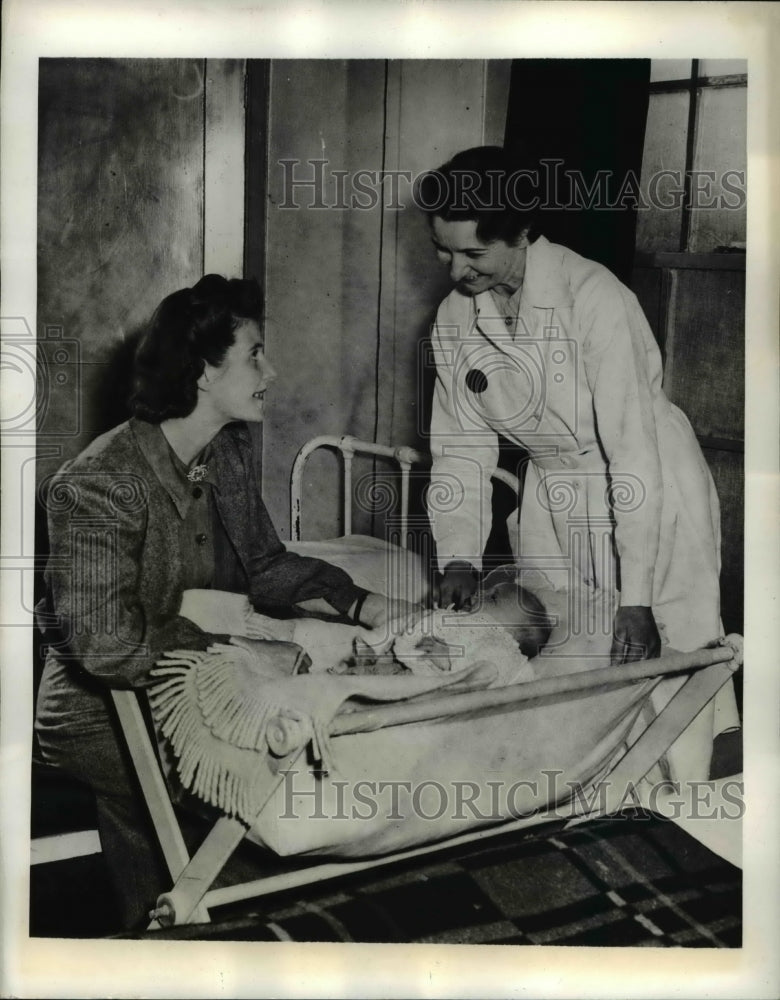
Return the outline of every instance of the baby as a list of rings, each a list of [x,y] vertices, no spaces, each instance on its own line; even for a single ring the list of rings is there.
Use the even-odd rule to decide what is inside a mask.
[[[455,611],[435,609],[423,612],[415,627],[387,639],[365,633],[354,640],[354,655],[335,667],[335,672],[385,674],[403,673],[430,674],[460,670],[479,661],[486,661],[495,665],[503,683],[516,683],[534,678],[533,668],[528,665],[548,641],[552,628],[552,623],[541,601],[530,591],[517,583],[514,571],[507,570],[501,574],[491,574],[469,610]]]
[[[222,632],[251,639],[292,642],[302,647],[311,662],[300,672],[374,673],[435,672],[457,670],[475,657],[515,660],[520,664],[536,657],[549,638],[552,626],[543,605],[535,595],[516,582],[514,573],[509,569],[490,573],[471,611],[451,612],[437,610],[422,612],[417,628],[400,635],[379,635],[367,629],[315,619],[275,620],[254,612],[245,596],[211,591],[186,591],[180,612],[208,631]],[[502,625],[500,630],[489,626]],[[523,656],[516,657],[517,648]]]
[[[534,593],[518,584],[508,573],[503,577],[499,575],[499,570],[489,575],[479,593],[479,600],[477,607],[501,623],[515,640],[521,651],[529,659],[535,658],[548,641],[552,630],[553,624],[543,604]]]

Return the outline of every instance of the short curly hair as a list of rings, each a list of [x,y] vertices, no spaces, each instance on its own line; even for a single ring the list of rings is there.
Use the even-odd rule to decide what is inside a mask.
[[[255,279],[227,279],[217,274],[209,274],[200,279],[194,287],[182,289],[166,297],[158,307],[138,347],[135,358],[134,382],[130,405],[134,415],[151,423],[159,423],[167,419],[187,416],[195,410],[198,396],[197,383],[207,363],[218,368],[234,341],[236,328],[242,319],[261,321],[263,310],[263,296],[259,285]]]
[[[530,243],[538,237],[537,190],[533,172],[520,167],[502,146],[480,146],[461,151],[440,167],[420,175],[414,184],[414,202],[428,217],[430,223],[437,216],[445,221],[476,221],[476,236],[485,243],[501,240],[513,246],[525,232]]]

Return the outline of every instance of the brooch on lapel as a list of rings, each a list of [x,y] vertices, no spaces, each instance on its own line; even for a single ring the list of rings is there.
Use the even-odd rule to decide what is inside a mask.
[[[195,483],[202,481],[206,476],[208,469],[207,465],[200,464],[192,467],[187,474],[187,478],[190,482]]]

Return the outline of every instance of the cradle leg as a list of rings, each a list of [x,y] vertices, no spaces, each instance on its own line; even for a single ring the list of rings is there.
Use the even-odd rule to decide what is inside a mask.
[[[164,858],[173,882],[178,878],[190,860],[189,855],[160,767],[157,755],[153,745],[135,692],[127,690],[115,690],[111,693],[120,724]],[[158,929],[161,925],[155,911],[149,929]],[[209,916],[203,908],[198,914],[200,920],[207,921]]]
[[[150,738],[135,692],[115,690],[111,693],[120,723],[165,860],[173,880],[177,878],[189,860],[189,856],[160,768],[158,759]]]
[[[202,902],[214,880],[245,836],[248,828],[240,820],[223,816],[215,824],[199,848],[180,875],[172,889],[158,898],[157,907],[153,914],[161,927],[192,922],[201,922],[208,919],[206,906]]]
[[[732,660],[727,662],[714,664],[694,673],[636,741],[608,776],[604,808],[598,812],[608,815],[625,803],[628,791],[638,784],[651,768],[731,677],[736,667],[736,662]]]

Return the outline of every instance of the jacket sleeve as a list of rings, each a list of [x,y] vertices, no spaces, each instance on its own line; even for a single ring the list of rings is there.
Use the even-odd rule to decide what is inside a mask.
[[[53,481],[47,495],[50,553],[46,574],[47,594],[38,621],[46,641],[63,661],[71,662],[111,688],[143,687],[155,681],[147,674],[164,652],[181,648],[202,650],[229,637],[205,633],[189,620],[143,607],[139,596],[140,557],[145,543],[147,514],[145,503],[128,502],[121,477],[104,473],[62,471]]]
[[[262,500],[258,497],[256,519],[253,526],[254,545],[249,567],[250,587],[250,601],[257,610],[269,614],[313,614],[296,607],[300,602],[319,598],[324,600],[342,616],[346,616],[349,609],[366,590],[355,585],[347,573],[325,561],[288,552],[280,540]]]
[[[580,320],[585,333],[584,348],[586,375],[592,394],[597,433],[607,459],[619,568],[622,605],[652,605],[654,574],[659,549],[663,486],[652,390],[660,388],[661,370],[660,354],[635,296],[611,276],[605,273],[589,280],[583,291]]]
[[[301,602],[316,599],[325,600],[342,618],[359,597],[367,593],[365,589],[355,585],[347,573],[325,561],[288,552],[279,538],[258,489],[259,480],[250,448],[244,444],[240,446],[243,474],[240,482],[234,485],[242,495],[233,497],[234,510],[246,510],[248,522],[244,527],[248,537],[248,545],[238,545],[245,555],[249,580],[249,599],[257,610],[276,617],[302,615],[312,616],[312,612],[298,607]]]
[[[498,462],[498,438],[470,404],[462,375],[460,327],[447,322],[442,306],[433,331],[432,343],[436,369],[430,432],[430,447],[433,460],[427,502],[440,571],[452,560],[466,560],[480,569],[492,522],[491,479]]]

